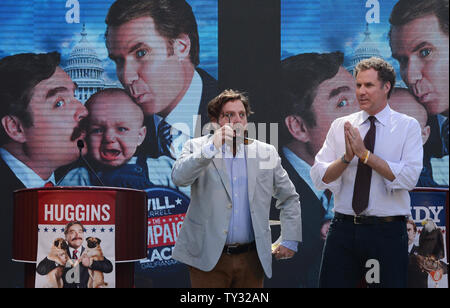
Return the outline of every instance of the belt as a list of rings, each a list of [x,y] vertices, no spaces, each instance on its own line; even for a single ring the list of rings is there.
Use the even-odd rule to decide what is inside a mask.
[[[342,214],[336,212],[334,216],[336,220],[346,221],[350,221],[354,223],[355,224],[377,224],[393,222],[397,221],[401,221],[406,222],[406,216],[388,216],[384,217],[370,216],[361,216],[357,215],[355,216]]]
[[[251,251],[256,249],[256,244],[253,240],[253,242],[245,244],[239,244],[225,245],[223,250],[222,252],[229,255],[239,254]]]

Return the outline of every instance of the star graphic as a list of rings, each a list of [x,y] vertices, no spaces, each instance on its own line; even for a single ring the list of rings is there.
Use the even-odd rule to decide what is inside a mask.
[[[52,229],[53,233],[56,233],[57,229],[55,228]]]
[[[180,198],[178,198],[175,200],[176,204],[177,205],[181,205],[182,201]]]

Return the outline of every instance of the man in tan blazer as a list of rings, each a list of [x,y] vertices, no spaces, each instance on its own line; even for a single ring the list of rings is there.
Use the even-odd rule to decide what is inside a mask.
[[[244,130],[247,126],[247,116],[251,114],[248,98],[242,93],[231,90],[225,90],[208,104],[208,113],[215,125],[215,134],[189,140],[185,143],[182,153],[173,166],[172,175],[173,182],[178,186],[191,186],[191,201],[172,255],[174,259],[189,265],[192,287],[263,287],[264,273],[270,278],[272,274],[271,264],[272,260],[271,252],[278,259],[289,258],[293,256],[301,239],[301,219],[299,197],[285,170],[281,167],[281,161],[275,148],[271,145],[252,139],[244,138]],[[280,209],[282,243],[272,251],[272,242],[269,221],[269,214],[272,197],[277,199],[276,207]]]

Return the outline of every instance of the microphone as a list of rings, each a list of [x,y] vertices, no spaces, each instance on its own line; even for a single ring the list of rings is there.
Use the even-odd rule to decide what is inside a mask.
[[[77,141],[77,146],[79,150],[79,159],[81,159],[88,168],[89,171],[94,175],[101,185],[102,186],[106,186],[93,169],[88,162],[83,156],[82,154],[82,150],[84,147],[84,141],[80,139],[80,140]]]
[[[82,152],[82,148],[84,147],[84,143],[82,140],[78,140],[77,142],[77,146],[79,150],[79,156],[77,160],[70,164],[70,165],[67,169],[67,171],[65,171],[64,176],[62,176],[60,180],[57,182],[55,186],[59,186],[59,185],[64,179],[67,175],[72,169],[75,165],[75,164],[81,160]]]
[[[77,141],[77,146],[80,152],[80,158],[81,156],[81,152],[84,147],[84,144],[83,139],[82,141],[81,139]]]
[[[249,145],[247,144],[251,143],[249,138],[247,136],[247,130],[245,130],[244,133],[243,141],[245,145]],[[235,130],[233,137],[233,146],[236,146],[237,136],[236,137],[236,132]],[[233,124],[231,122],[231,115],[229,114],[227,114],[228,122],[229,124]]]

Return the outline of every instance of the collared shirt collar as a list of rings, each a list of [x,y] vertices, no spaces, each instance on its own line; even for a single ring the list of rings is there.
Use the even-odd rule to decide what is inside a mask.
[[[391,110],[389,104],[387,104],[385,108],[381,111],[375,115],[375,117],[379,123],[380,123],[384,126],[386,126],[388,125],[390,120],[390,116]],[[370,116],[367,112],[363,110],[360,114],[360,118],[358,122],[359,125],[361,125],[368,120],[369,116]]]
[[[308,185],[317,197],[319,200],[325,191],[320,191],[316,189],[310,176],[310,174],[311,166],[294,153],[288,148],[283,146],[282,150],[284,155],[294,168],[297,173]]]
[[[50,181],[54,184],[56,184],[54,173],[52,173],[50,177],[46,180],[44,180],[39,176],[30,168],[23,163],[15,157],[4,148],[0,148],[0,155],[5,162],[8,166],[13,172],[19,180],[23,183],[26,188],[32,188],[43,187],[46,183]]]
[[[183,124],[181,126],[177,125],[176,128],[181,131],[186,135],[192,137],[194,136],[196,124],[197,117],[201,100],[202,91],[203,85],[201,78],[197,71],[195,71],[190,85],[187,91],[183,97],[177,105],[172,111],[164,120],[173,127],[177,123]],[[158,127],[158,125],[163,118],[155,114],[154,118],[155,126]],[[186,131],[186,128],[189,128],[189,132]]]
[[[224,158],[244,158],[246,153],[245,154],[244,148],[244,144],[242,143],[237,146],[236,156],[233,157],[233,155],[231,151],[231,149],[227,144],[223,144],[222,147],[222,153]]]
[[[79,259],[81,256],[81,252],[82,254],[83,247],[81,246],[77,248],[76,249],[70,246],[69,245],[69,250],[70,256],[68,257],[72,258],[73,256],[74,249],[75,250],[77,250],[77,258]]]

